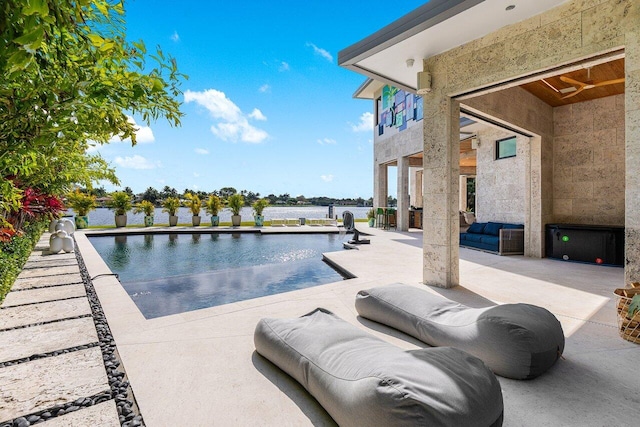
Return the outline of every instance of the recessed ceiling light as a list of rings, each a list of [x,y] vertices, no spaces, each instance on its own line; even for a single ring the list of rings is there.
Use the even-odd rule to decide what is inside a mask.
[[[505,10],[508,11],[515,9],[516,6],[514,5],[510,5],[506,7]]]

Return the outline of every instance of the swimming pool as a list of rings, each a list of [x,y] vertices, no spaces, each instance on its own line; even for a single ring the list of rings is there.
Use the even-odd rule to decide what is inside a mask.
[[[336,234],[300,234],[266,235],[255,233],[218,233],[214,234],[161,234],[106,236],[90,236],[89,240],[112,271],[118,275],[121,283],[144,316],[148,319],[295,290],[343,280],[342,276],[322,260],[322,253],[341,250],[344,237]]]

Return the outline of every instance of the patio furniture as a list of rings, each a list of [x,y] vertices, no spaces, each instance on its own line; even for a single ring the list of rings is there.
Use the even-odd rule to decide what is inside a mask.
[[[512,255],[524,253],[524,225],[520,224],[515,224],[495,222],[489,222],[485,223],[479,222],[475,222],[469,226],[465,233],[460,233],[460,246],[483,250],[501,255]]]
[[[396,211],[394,208],[390,208],[386,210],[385,219],[385,229],[388,230],[392,228],[397,230],[397,224]]]
[[[283,218],[275,218],[271,219],[271,226],[285,226],[285,219]]]
[[[301,222],[299,218],[286,218],[285,220],[286,226],[300,226],[301,224]]]
[[[395,284],[359,291],[356,297],[356,309],[361,316],[389,326],[406,333],[432,346],[449,346],[461,349],[481,359],[495,373],[504,377],[516,379],[529,379],[537,377],[549,369],[563,353],[565,340],[561,325],[554,315],[544,308],[527,304],[506,304],[482,308],[471,308],[414,286]]]
[[[443,426],[502,426],[503,402],[500,385],[493,373],[478,359],[456,348],[429,348],[405,351],[365,332],[324,309],[319,308],[299,318],[279,319],[261,319],[255,328],[254,341],[257,352],[295,379],[318,401],[340,426],[345,427],[438,425]]]
[[[385,209],[380,207],[378,207],[376,211],[376,220],[377,228],[384,228],[385,226]]]

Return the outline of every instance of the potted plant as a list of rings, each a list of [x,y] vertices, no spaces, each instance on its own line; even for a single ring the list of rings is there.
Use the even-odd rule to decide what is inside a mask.
[[[116,227],[125,227],[127,222],[127,217],[126,213],[132,208],[132,203],[129,194],[123,191],[117,191],[110,194],[111,199],[107,202],[107,206],[111,209],[114,210]]]
[[[630,287],[624,288],[619,288],[614,291],[618,298],[617,303],[617,308],[619,333],[622,338],[628,341],[635,343],[640,344],[640,283],[636,282],[630,284]]]
[[[232,195],[228,198],[228,206],[232,213],[232,226],[240,226],[241,222],[241,217],[240,212],[244,204],[244,197],[240,194],[237,193]]]
[[[192,226],[199,226],[201,220],[200,213],[202,205],[201,198],[200,200],[199,196],[191,193],[186,193],[184,197],[188,200],[187,204],[192,213]]]
[[[255,225],[259,227],[264,225],[264,216],[262,215],[263,211],[269,204],[268,199],[259,199],[255,201],[252,205],[254,216]]]
[[[375,221],[376,213],[374,209],[372,207],[367,213],[368,223],[369,227],[374,227],[375,225]]]
[[[154,204],[146,200],[141,201],[134,209],[134,213],[144,213],[144,223],[145,227],[153,226],[154,220],[154,216],[155,208]]]
[[[211,215],[211,226],[219,226],[219,218],[218,213],[222,207],[222,203],[219,197],[215,195],[211,195],[207,201],[205,206],[205,210],[207,214]]]
[[[163,212],[167,212],[169,215],[169,226],[176,226],[177,224],[178,218],[175,214],[180,206],[180,200],[175,197],[169,197],[164,200],[162,204],[163,208]]]
[[[72,192],[67,195],[67,205],[76,212],[75,223],[77,229],[83,229],[88,227],[88,212],[96,208],[97,205],[95,196],[82,192],[77,189],[73,192]]]

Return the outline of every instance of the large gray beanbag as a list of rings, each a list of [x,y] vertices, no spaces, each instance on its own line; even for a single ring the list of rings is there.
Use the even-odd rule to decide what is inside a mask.
[[[321,404],[340,426],[502,426],[503,401],[500,386],[494,374],[478,359],[460,350],[452,348],[433,348],[405,351],[365,332],[323,309],[319,308],[299,318],[287,319],[261,319],[256,327],[254,340],[257,352],[272,362],[296,380]]]
[[[395,284],[361,291],[357,294],[355,306],[361,316],[400,330],[432,346],[449,346],[461,349],[483,360],[490,369],[500,376],[517,379],[527,379],[534,378],[548,370],[564,351],[564,335],[561,325],[554,315],[544,308],[527,304],[507,304],[477,309],[468,307],[413,286]]]

